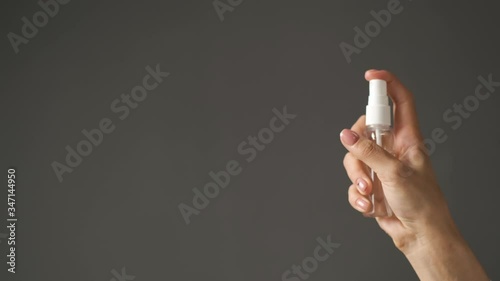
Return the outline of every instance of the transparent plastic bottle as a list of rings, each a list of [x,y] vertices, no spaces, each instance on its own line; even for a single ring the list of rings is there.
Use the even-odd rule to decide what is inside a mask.
[[[392,211],[389,205],[386,200],[383,189],[381,183],[376,174],[373,170],[370,170],[370,175],[372,182],[372,192],[368,198],[372,204],[372,209],[369,215],[375,217],[379,217],[392,216]],[[365,132],[367,137],[386,150],[392,154],[393,152],[393,143],[394,141],[392,127],[385,125],[368,125]]]
[[[389,99],[387,93],[387,82],[379,79],[374,79],[369,81],[369,92],[368,104],[366,107],[366,136],[380,146],[392,154],[394,141],[393,132],[391,128],[391,111],[389,103]],[[382,185],[375,172],[371,169],[370,174],[372,182],[372,193],[368,196],[373,208],[368,215],[375,217],[379,217],[392,216],[392,211],[385,198]]]

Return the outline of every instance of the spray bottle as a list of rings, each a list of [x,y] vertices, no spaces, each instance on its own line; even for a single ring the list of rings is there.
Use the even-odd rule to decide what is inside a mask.
[[[387,93],[387,82],[380,79],[374,79],[369,81],[369,93],[368,104],[366,107],[366,136],[380,146],[390,153],[392,153],[394,139],[391,124],[391,110]],[[381,183],[376,174],[373,170],[371,170],[372,192],[368,198],[372,204],[373,208],[369,214],[370,216],[379,217],[392,216],[392,211],[386,200]]]

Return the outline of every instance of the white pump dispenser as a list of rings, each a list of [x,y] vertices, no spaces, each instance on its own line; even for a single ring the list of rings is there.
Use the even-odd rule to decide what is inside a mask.
[[[391,116],[390,112],[389,99],[387,93],[387,82],[383,80],[379,79],[374,79],[369,81],[369,93],[368,104],[366,107],[366,125],[382,125],[391,126]]]

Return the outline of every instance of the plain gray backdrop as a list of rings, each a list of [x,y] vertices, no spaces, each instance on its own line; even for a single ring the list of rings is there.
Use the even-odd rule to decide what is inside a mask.
[[[500,232],[498,220],[500,138],[498,89],[454,131],[443,119],[443,113],[474,93],[480,75],[500,81],[499,4],[495,1],[402,1],[403,12],[393,16],[389,25],[348,63],[338,46],[342,42],[353,44],[356,26],[363,28],[373,18],[369,11],[386,9],[388,1],[297,1],[245,0],[220,19],[211,1],[72,1],[59,7],[59,12],[15,53],[7,36],[10,31],[21,35],[22,17],[30,18],[41,9],[36,1],[5,1],[1,3],[0,86],[2,113],[1,166],[4,179],[0,189],[0,233],[7,233],[7,168],[17,168],[17,274],[7,273],[7,241],[0,238],[0,280],[38,280],[109,281],[114,277],[111,271],[124,269],[137,280],[227,280],[235,281],[280,280],[283,272],[312,254],[318,237],[330,236],[340,247],[310,275],[309,280],[374,281],[418,280],[417,275],[374,220],[363,218],[347,202],[348,179],[341,164],[345,151],[339,141],[339,133],[363,114],[369,88],[363,72],[371,68],[392,70],[415,95],[423,134],[428,138],[435,127],[443,128],[449,138],[432,153],[433,163],[457,224],[493,280],[500,279]],[[208,172],[223,170],[228,160],[238,160],[244,170],[186,226],[178,209],[180,202],[192,205],[193,187],[201,189],[210,179]],[[50,165],[55,161],[64,163],[66,144],[75,147],[84,137],[80,131],[97,128],[101,118],[110,118],[116,127],[72,173],[66,173],[60,183]],[[298,116],[249,164],[237,150],[238,144],[268,125],[274,108],[284,108]],[[172,73],[123,121],[109,109],[111,102],[141,83],[147,65]]]

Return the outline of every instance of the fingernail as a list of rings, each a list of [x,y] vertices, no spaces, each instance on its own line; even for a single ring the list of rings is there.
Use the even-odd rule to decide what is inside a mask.
[[[368,202],[364,199],[361,198],[356,200],[356,204],[359,208],[363,210],[367,210],[368,204]]]
[[[354,144],[358,141],[359,137],[359,135],[355,132],[351,130],[347,129],[345,129],[340,133],[340,137],[342,141],[346,144],[350,146]]]
[[[367,185],[366,181],[362,179],[358,179],[357,184],[358,190],[363,193],[366,191]]]

